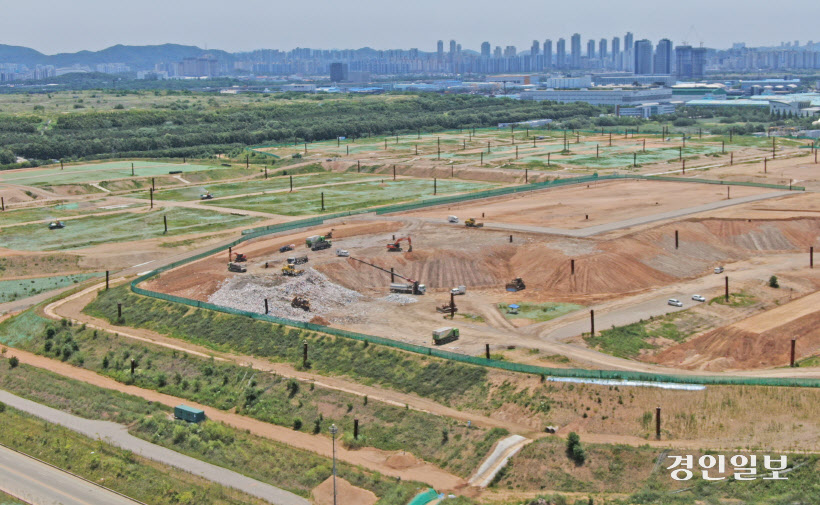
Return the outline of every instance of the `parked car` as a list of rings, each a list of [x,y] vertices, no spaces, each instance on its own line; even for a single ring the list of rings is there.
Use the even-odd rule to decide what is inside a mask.
[[[294,250],[295,246],[295,244],[288,244],[290,245],[286,245],[279,248],[279,251],[280,253],[289,251]]]
[[[724,267],[722,266],[717,266],[719,267],[715,267],[714,272],[715,274],[719,274],[724,272]]]
[[[448,222],[451,223],[458,223],[459,221],[458,217],[453,215],[449,215],[451,216],[448,216]]]
[[[349,257],[349,251],[342,249],[337,249],[336,251],[336,255],[340,257]]]
[[[668,305],[680,307],[683,307],[683,303],[679,300],[675,299],[669,299],[668,301]]]
[[[707,300],[702,295],[696,294],[692,296],[692,299],[699,302],[704,302]]]

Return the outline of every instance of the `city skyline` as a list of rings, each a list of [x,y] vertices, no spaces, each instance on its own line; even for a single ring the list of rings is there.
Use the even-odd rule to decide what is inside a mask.
[[[0,0],[5,19],[37,19],[37,30],[32,30],[29,23],[8,23],[0,37],[0,43],[33,48],[46,54],[102,49],[115,45],[150,45],[173,43],[239,52],[261,49],[287,49],[301,47],[332,49],[352,49],[366,47],[377,49],[417,49],[431,53],[439,39],[460,41],[464,50],[479,51],[482,42],[489,39],[493,45],[527,47],[532,40],[571,38],[574,33],[580,33],[583,39],[619,36],[627,31],[640,32],[642,37],[653,41],[668,38],[679,43],[722,49],[742,41],[751,46],[778,46],[781,41],[808,40],[818,37],[809,23],[795,27],[793,13],[799,11],[802,18],[820,17],[820,3],[813,0],[798,0],[787,9],[768,10],[765,17],[754,14],[755,3],[747,4],[742,12],[734,5],[695,0],[668,10],[631,0],[615,4],[595,0],[582,10],[570,5],[546,5],[535,0],[521,0],[514,9],[496,9],[488,3],[453,0],[444,4],[423,0],[414,3],[412,8],[387,6],[371,0],[363,0],[355,10],[344,4],[318,0],[311,6],[310,17],[303,22],[282,22],[305,18],[300,5],[266,3],[259,0],[241,0],[226,12],[224,6],[210,0],[166,2],[147,0],[137,5],[121,4],[115,10],[100,0],[79,0],[70,4],[49,2],[47,7]],[[543,19],[562,19],[561,28],[552,28]],[[641,12],[641,22],[635,22],[635,12]],[[736,19],[743,22],[726,23],[726,19]]]

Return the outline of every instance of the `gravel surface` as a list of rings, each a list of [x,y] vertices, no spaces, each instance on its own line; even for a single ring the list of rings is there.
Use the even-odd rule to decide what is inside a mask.
[[[362,301],[363,295],[332,282],[326,276],[309,267],[302,276],[288,277],[276,275],[235,276],[224,283],[207,299],[210,303],[252,312],[264,313],[264,298],[268,299],[269,315],[307,322],[318,314],[333,322],[355,322],[363,320],[368,309]],[[310,312],[291,307],[291,301],[296,296],[306,297],[310,303]]]
[[[394,293],[378,299],[380,300],[399,304],[404,305],[413,303],[417,303],[418,300],[413,296],[396,293]]]

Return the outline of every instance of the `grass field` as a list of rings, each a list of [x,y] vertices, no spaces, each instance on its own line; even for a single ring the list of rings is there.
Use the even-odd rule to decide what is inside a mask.
[[[93,277],[100,277],[103,273],[91,273],[87,274],[77,274],[61,276],[45,277],[26,279],[0,281],[0,303],[8,302],[23,298],[29,297],[44,292],[72,285],[86,280]]]
[[[242,182],[206,184],[199,184],[176,189],[171,189],[154,192],[154,199],[159,200],[183,201],[192,200],[199,200],[201,194],[208,190],[214,197],[222,197],[276,190],[287,190],[290,186],[290,176],[277,176],[266,179]],[[306,186],[346,182],[356,182],[368,176],[354,174],[321,173],[321,174],[301,175],[293,178],[293,184],[294,188]],[[134,195],[143,198],[148,198],[147,194]],[[221,201],[217,201],[215,205],[220,205]]]
[[[680,331],[673,321],[675,317],[680,317],[678,312],[673,314],[631,324],[602,330],[599,334],[584,337],[585,342],[590,346],[608,354],[624,358],[635,358],[645,349],[655,349],[655,345],[649,342],[652,338],[663,338],[677,342],[681,342],[687,338],[688,334]]]
[[[5,493],[0,492],[0,505],[25,505],[23,502]]]
[[[114,161],[110,162],[76,165],[65,165],[62,171],[60,167],[52,168],[0,171],[0,182],[28,185],[39,184],[55,185],[94,182],[112,179],[132,177],[130,167],[134,164],[134,177],[146,177],[166,175],[171,171],[193,172],[220,168],[217,165],[177,164],[149,161]]]
[[[508,304],[498,304],[498,308],[507,319],[528,319],[537,322],[541,322],[548,321],[580,309],[584,307],[579,305],[566,303],[549,303],[537,304],[521,303],[517,314],[512,314],[508,312],[509,308]]]
[[[186,234],[210,232],[251,225],[260,219],[255,217],[238,216],[201,209],[174,208],[166,210],[159,209],[148,212],[128,213],[86,217],[67,221],[64,229],[50,230],[43,224],[31,224],[7,228],[0,231],[0,242],[4,247],[17,250],[39,250],[46,251],[76,249],[107,243],[160,238]],[[163,216],[167,216],[168,224],[168,234],[164,233]]]
[[[399,180],[395,181],[385,178],[383,184],[379,182],[364,182],[356,184],[307,189],[292,193],[284,193],[242,197],[219,200],[214,205],[239,209],[273,213],[283,215],[308,215],[338,212],[394,203],[411,201],[427,197],[433,197],[434,181],[424,180]],[[458,180],[437,180],[437,195],[475,191],[493,188],[493,184],[466,182]],[[321,207],[321,193],[324,193],[325,211]]]

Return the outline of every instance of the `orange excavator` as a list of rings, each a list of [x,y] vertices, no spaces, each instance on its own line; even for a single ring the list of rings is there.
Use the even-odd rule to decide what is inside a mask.
[[[401,246],[401,242],[406,240],[408,243],[408,247],[407,251],[412,253],[412,249],[413,251],[411,238],[409,237],[404,237],[400,238],[393,243],[387,244],[387,248],[388,252],[401,252],[402,250]]]

